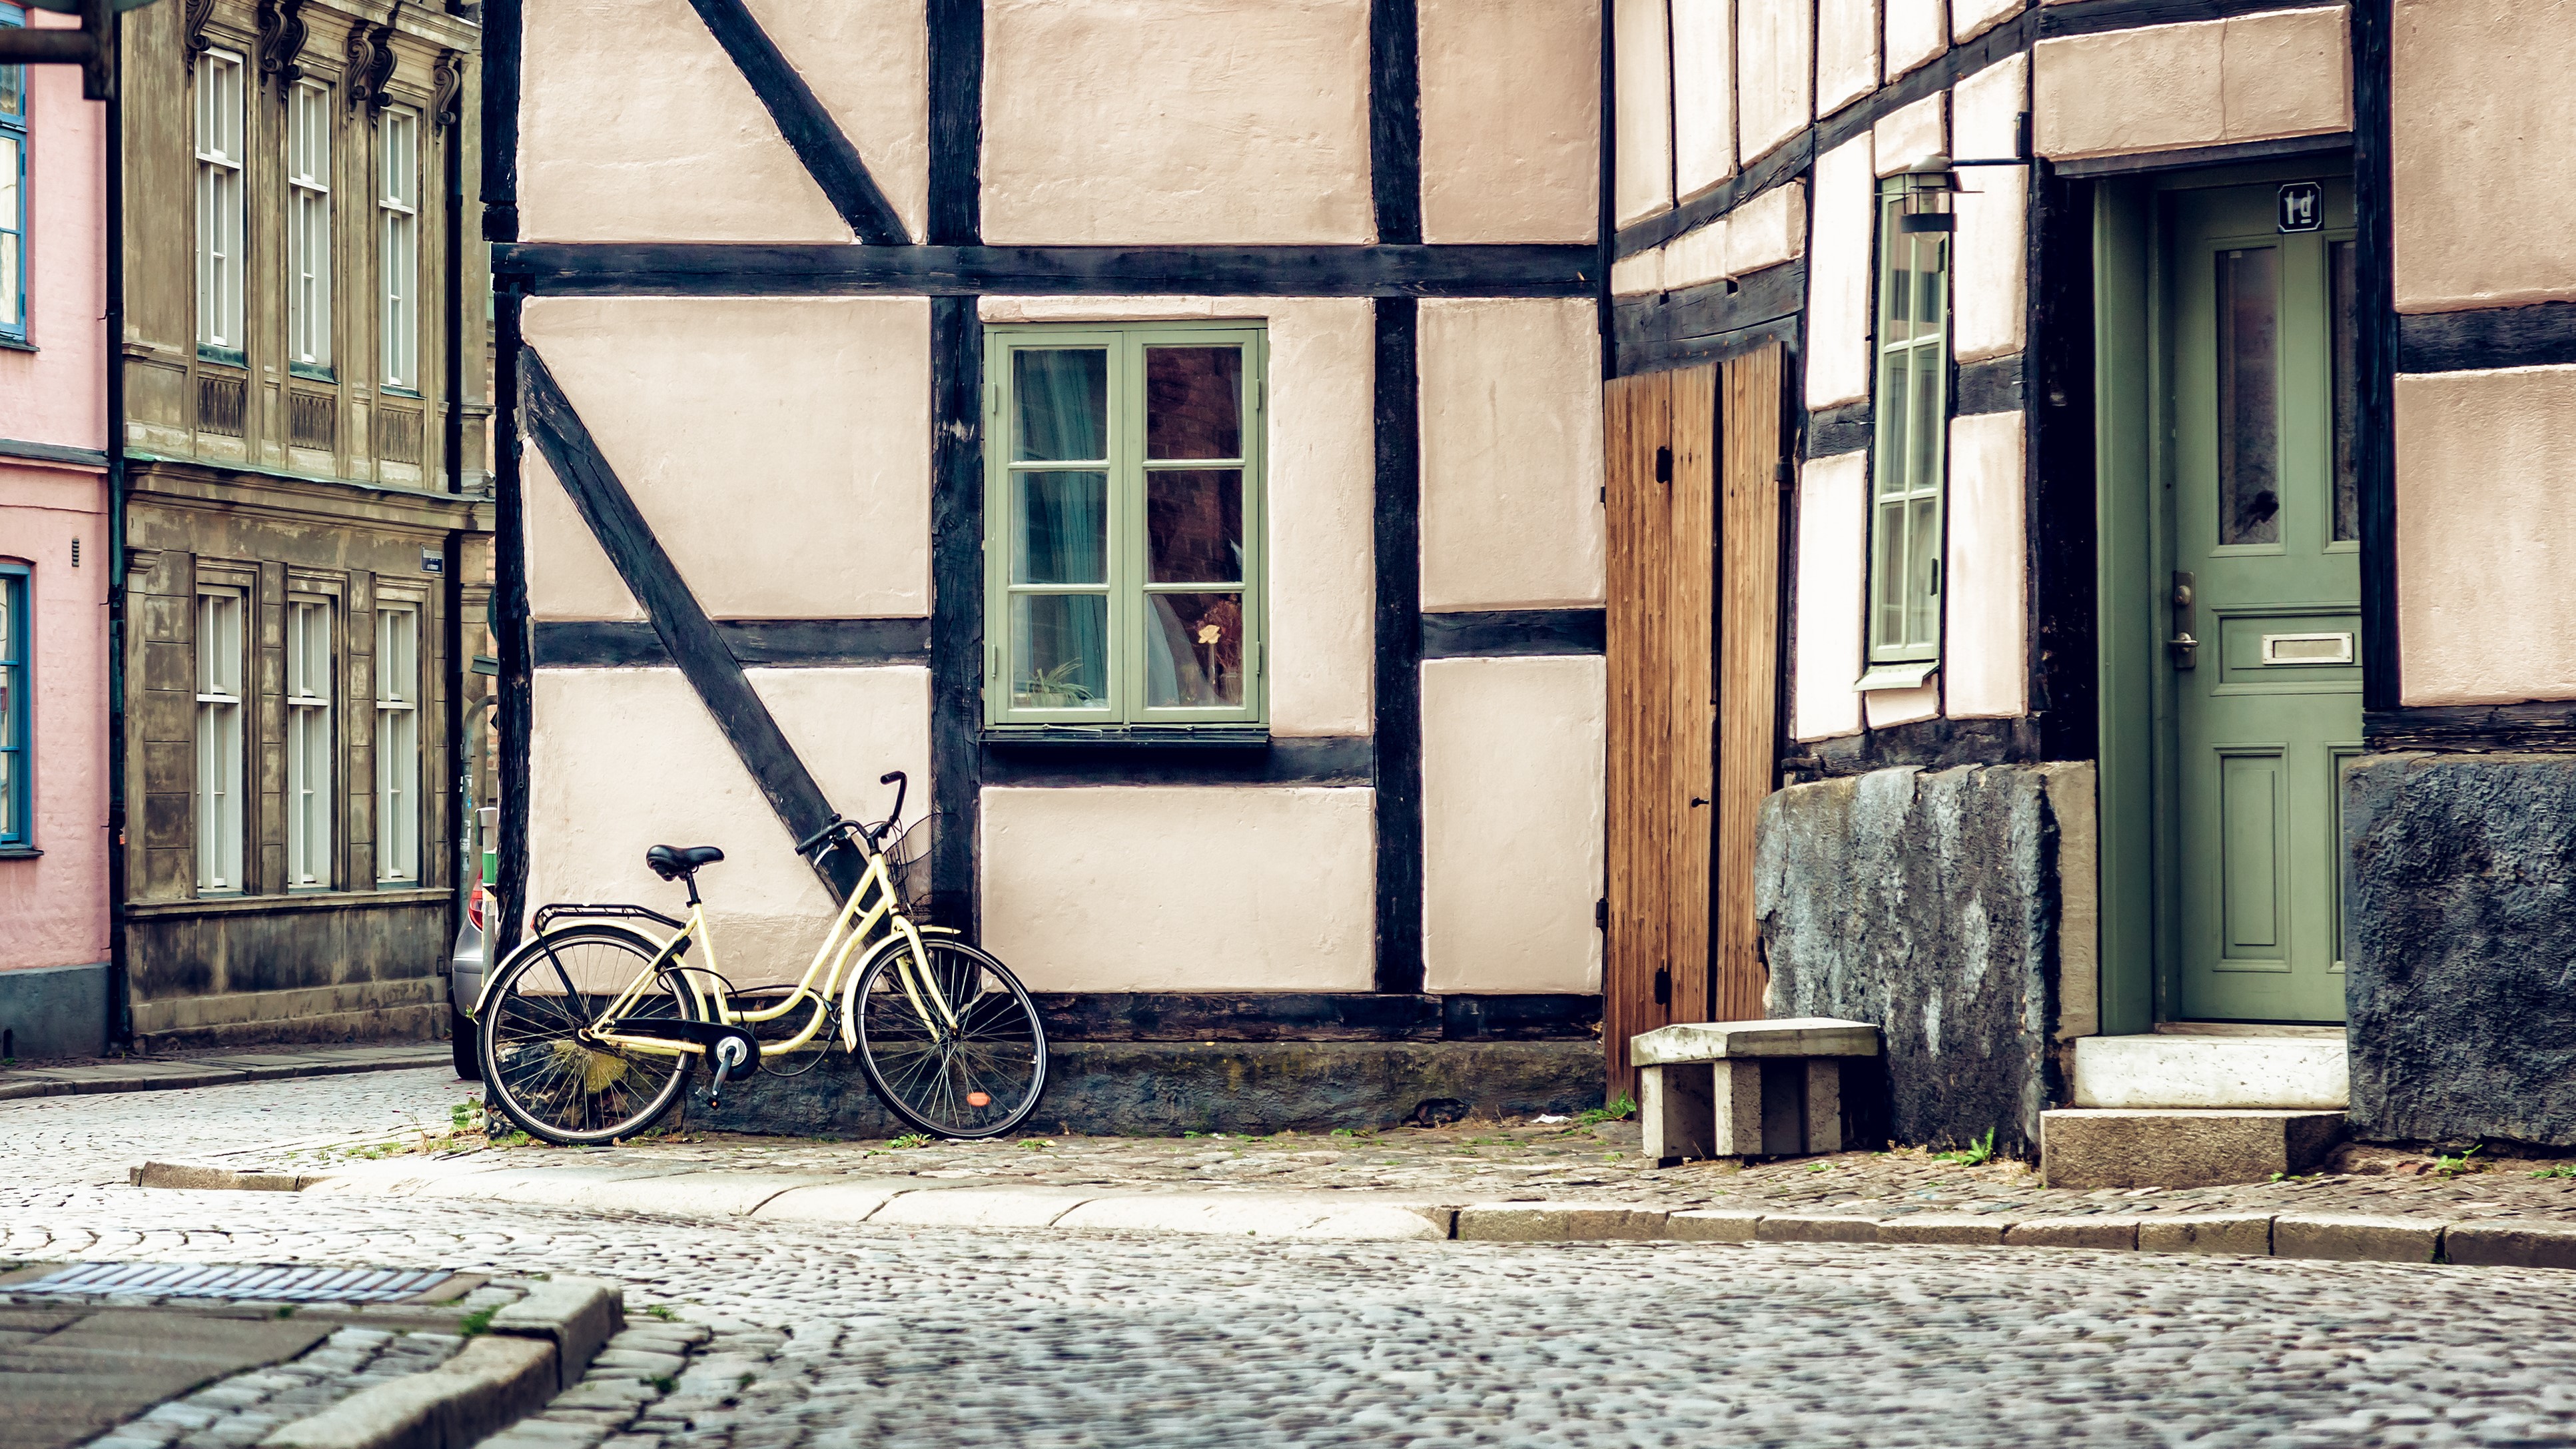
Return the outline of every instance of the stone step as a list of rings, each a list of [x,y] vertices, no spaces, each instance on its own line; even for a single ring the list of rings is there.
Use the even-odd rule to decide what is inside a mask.
[[[2339,1111],[2240,1109],[2078,1109],[2049,1110],[2041,1114],[2041,1173],[2045,1184],[2055,1188],[2197,1187],[2260,1182],[2311,1171],[2341,1135],[2346,1115]]]
[[[2347,1047],[2343,1038],[2334,1035],[2214,1036],[2156,1034],[2084,1037],[2074,1041],[2073,1105],[2080,1108],[2134,1109],[2157,1108],[2341,1110],[2348,1105]]]

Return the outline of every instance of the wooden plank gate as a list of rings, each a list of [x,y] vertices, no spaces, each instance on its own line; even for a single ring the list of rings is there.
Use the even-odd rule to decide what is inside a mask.
[[[1611,1098],[1636,1093],[1628,1038],[1671,1022],[1760,1018],[1765,980],[1751,893],[1759,803],[1774,787],[1779,678],[1783,352],[1776,344],[1717,365],[1612,380],[1606,390],[1608,569],[1607,909],[1604,984],[1604,1036]]]

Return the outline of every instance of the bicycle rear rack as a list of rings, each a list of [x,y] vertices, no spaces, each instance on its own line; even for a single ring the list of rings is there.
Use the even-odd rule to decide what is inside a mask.
[[[685,929],[687,922],[639,905],[616,903],[552,903],[541,907],[533,914],[532,929],[541,935],[555,919],[648,919],[674,930]]]

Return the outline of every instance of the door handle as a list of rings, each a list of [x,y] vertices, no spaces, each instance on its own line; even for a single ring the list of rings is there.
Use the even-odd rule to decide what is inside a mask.
[[[2171,651],[2173,667],[2179,670],[2192,670],[2195,666],[2195,652],[2200,643],[2190,634],[2186,632],[2178,634],[2167,641],[2167,647]]]
[[[2177,670],[2193,670],[2199,644],[2192,632],[2196,622],[2195,602],[2196,578],[2192,572],[2178,570],[2173,573],[2170,599],[2174,635],[2166,641],[2173,667]]]

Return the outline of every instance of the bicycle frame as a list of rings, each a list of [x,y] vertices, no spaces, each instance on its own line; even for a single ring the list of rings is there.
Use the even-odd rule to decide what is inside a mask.
[[[869,865],[801,977],[776,1005],[737,1011],[721,977],[713,938],[701,904],[693,901],[679,931],[656,943],[656,953],[628,987],[595,1018],[592,1033],[598,1042],[644,1053],[704,1055],[705,1046],[652,1036],[649,1024],[630,1034],[613,1029],[665,971],[676,972],[685,983],[703,1018],[727,1025],[745,1026],[777,1020],[802,1006],[812,1006],[812,1018],[795,1036],[759,1047],[764,1059],[805,1048],[819,1033],[848,971],[861,971],[884,950],[907,947],[900,970],[903,990],[924,1022],[944,1022],[951,1031],[960,1025],[954,1010],[923,965],[927,960],[922,944],[924,933],[954,934],[945,928],[917,926],[900,908],[887,859],[871,842],[862,852]],[[705,951],[704,965],[678,965],[681,952],[694,939]],[[845,1049],[856,1049],[856,1021],[844,1020],[841,1032]],[[868,939],[882,922],[891,929],[871,944]],[[868,950],[853,963],[852,956],[864,944]],[[543,936],[530,944],[543,948]]]

